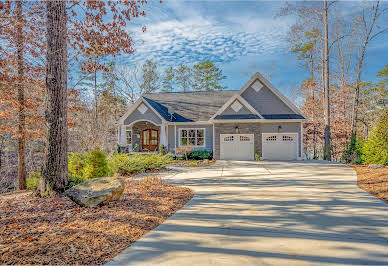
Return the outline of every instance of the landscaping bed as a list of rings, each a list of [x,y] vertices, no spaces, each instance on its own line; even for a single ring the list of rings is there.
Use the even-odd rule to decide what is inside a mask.
[[[215,160],[190,160],[176,159],[177,160],[173,160],[169,165],[173,166],[192,167],[210,166],[215,164]]]
[[[126,181],[124,192],[120,200],[98,208],[81,208],[66,197],[46,198],[35,197],[32,192],[7,194],[0,197],[0,208],[2,212],[0,219],[0,264],[105,264],[145,234],[160,224],[183,206],[192,198],[193,192],[188,188],[172,186],[160,183],[160,179],[147,178],[138,183]]]
[[[353,165],[352,166],[357,173],[357,182],[359,187],[365,191],[366,191],[378,198],[383,200],[388,203],[388,166],[381,168],[372,169],[367,166]]]

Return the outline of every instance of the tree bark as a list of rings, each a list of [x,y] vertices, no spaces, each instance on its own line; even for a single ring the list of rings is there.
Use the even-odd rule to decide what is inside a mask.
[[[25,130],[26,126],[25,119],[25,103],[24,80],[24,51],[23,42],[24,44],[23,35],[23,5],[22,1],[16,1],[16,15],[17,19],[16,28],[16,34],[17,56],[18,94],[18,187],[20,191],[26,189],[26,174],[25,151],[25,143],[26,137]]]
[[[327,0],[324,0],[324,112],[325,116],[324,139],[324,159],[331,161],[331,157],[330,136],[330,103],[329,98],[330,100],[329,93],[329,68],[328,33],[328,11]]]
[[[67,118],[67,45],[67,26],[66,1],[58,0],[47,1],[47,63],[46,78],[47,100],[45,115],[47,130],[47,135],[45,153],[45,158],[39,186],[39,191],[41,195],[50,195],[54,192],[63,192],[68,184],[68,173],[67,144],[68,137]]]
[[[368,29],[364,29],[366,30],[366,35],[363,43],[362,46],[360,57],[358,61],[358,68],[357,75],[355,92],[352,111],[352,137],[356,137],[357,112],[359,105],[360,84],[361,80],[361,74],[363,65],[363,61],[366,51],[367,44],[368,44],[371,39],[371,34],[374,27],[376,21],[379,8],[379,1],[377,1],[377,2],[372,19],[372,21]],[[365,21],[363,21],[365,26],[366,25]],[[365,19],[364,16],[363,19]]]

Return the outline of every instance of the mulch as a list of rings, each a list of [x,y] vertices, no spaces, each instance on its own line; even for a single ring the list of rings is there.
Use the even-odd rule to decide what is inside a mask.
[[[209,161],[201,160],[187,160],[189,161],[183,160],[176,160],[169,164],[169,165],[173,166],[188,167],[196,167],[209,166],[214,165],[215,161],[216,160],[207,160]]]
[[[357,172],[358,186],[365,191],[384,201],[388,203],[388,166],[383,168],[371,169],[366,166],[352,165],[356,172]]]
[[[64,196],[53,198],[42,198],[34,196],[31,192],[11,194],[0,196],[0,264],[105,264],[149,231],[156,227],[187,203],[193,196],[193,192],[187,188],[161,184],[149,184],[145,182],[134,183],[127,181],[125,190],[120,200],[98,208],[82,208]]]

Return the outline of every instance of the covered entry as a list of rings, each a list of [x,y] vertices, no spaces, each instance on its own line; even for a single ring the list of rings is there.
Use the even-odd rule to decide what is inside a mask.
[[[298,156],[297,155],[297,145],[298,133],[262,133],[262,158],[270,160],[296,160]]]
[[[225,160],[254,160],[254,134],[220,134],[220,159]]]

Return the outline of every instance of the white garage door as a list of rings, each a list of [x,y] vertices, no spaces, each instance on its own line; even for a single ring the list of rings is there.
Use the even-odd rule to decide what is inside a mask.
[[[254,160],[254,134],[220,134],[220,158],[223,160]]]
[[[272,160],[297,160],[297,133],[262,133],[262,158]]]

